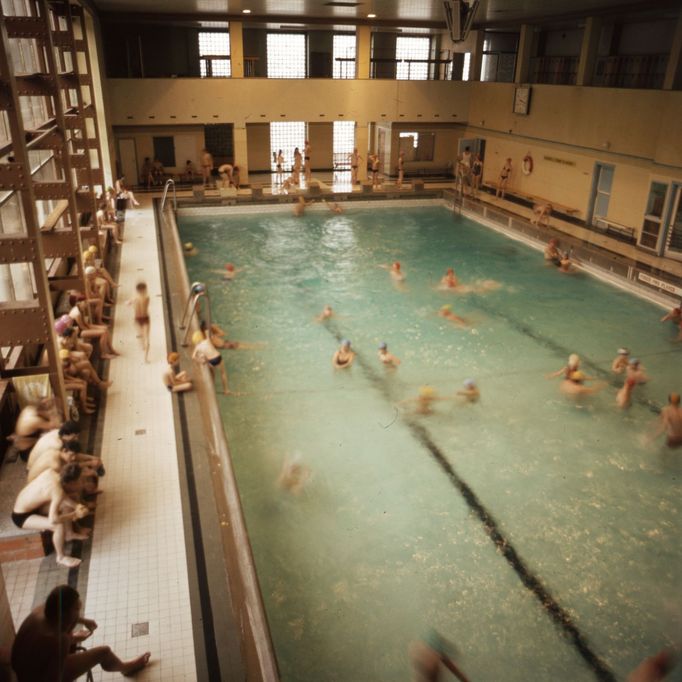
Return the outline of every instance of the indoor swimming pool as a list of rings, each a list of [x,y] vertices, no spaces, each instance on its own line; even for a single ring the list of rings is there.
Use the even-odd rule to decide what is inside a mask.
[[[682,635],[680,506],[682,454],[646,440],[669,392],[682,390],[682,373],[675,327],[660,323],[661,308],[581,273],[563,276],[535,250],[438,206],[382,208],[351,205],[339,216],[318,205],[298,219],[289,212],[178,217],[181,240],[192,242],[199,253],[186,259],[190,280],[207,282],[214,319],[233,340],[263,345],[224,352],[233,396],[218,395],[271,632],[283,681],[393,682],[410,679],[408,644],[434,627],[455,645],[460,665],[473,681],[567,681],[622,679],[642,658],[680,641]],[[624,381],[610,372],[611,363],[621,345],[641,359],[651,382],[636,389],[632,407],[624,412],[615,407],[615,392]],[[578,402],[559,393],[560,380],[545,377],[564,366],[570,353],[579,353],[585,373],[608,383],[603,391]],[[482,394],[479,404],[465,404],[459,399],[436,400],[432,416],[414,414],[414,399],[425,384],[444,398],[452,398],[467,378],[476,378]],[[281,489],[277,483],[285,458],[297,457],[312,473],[299,496]],[[358,356],[350,370],[334,370],[330,361],[342,338],[349,338]],[[449,266],[471,293],[438,290],[437,284]],[[381,341],[403,362],[397,370],[383,368],[376,353]],[[407,279],[399,286],[380,265],[400,261]],[[446,303],[469,324],[458,326],[436,314]],[[233,282],[224,281],[221,272],[227,261],[239,269]],[[336,313],[330,321],[315,320],[327,303]],[[484,280],[495,280],[499,287],[482,288]]]

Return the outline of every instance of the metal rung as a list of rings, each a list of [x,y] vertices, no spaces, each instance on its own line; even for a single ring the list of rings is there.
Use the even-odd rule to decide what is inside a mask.
[[[198,303],[202,297],[206,300],[206,311],[207,329],[211,328],[211,310],[210,299],[206,285],[200,282],[193,282],[190,288],[190,292],[179,328],[185,330],[181,346],[188,346],[188,339],[191,328],[191,322],[197,312]]]

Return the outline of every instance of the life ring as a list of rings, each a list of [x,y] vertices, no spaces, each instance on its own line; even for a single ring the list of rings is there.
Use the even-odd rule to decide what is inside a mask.
[[[531,174],[533,170],[533,160],[529,153],[523,159],[522,166],[522,170],[523,174],[527,176]]]

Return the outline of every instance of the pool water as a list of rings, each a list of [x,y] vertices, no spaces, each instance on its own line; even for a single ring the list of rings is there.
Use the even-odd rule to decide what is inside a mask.
[[[672,325],[659,324],[662,309],[582,274],[566,276],[545,265],[540,253],[438,206],[394,209],[350,208],[340,216],[317,207],[298,220],[289,213],[180,218],[181,238],[194,243],[199,254],[187,259],[190,278],[208,283],[214,317],[234,340],[263,343],[262,348],[224,351],[233,395],[219,398],[282,680],[396,681],[410,679],[408,644],[433,627],[456,646],[458,662],[472,680],[568,680],[621,679],[645,656],[680,641],[681,535],[679,526],[682,454],[644,440],[669,392],[682,389],[680,350]],[[633,406],[625,413],[615,407],[616,383],[609,368],[619,346],[627,346],[641,359],[652,381],[636,390]],[[563,366],[572,351],[582,356],[585,373],[611,382],[601,393],[578,402],[561,395],[558,380],[544,377]],[[426,383],[444,397],[452,397],[467,377],[477,378],[482,396],[478,404],[439,400],[431,416],[414,415],[410,401]],[[276,485],[285,459],[297,455],[313,474],[298,497]],[[501,287],[487,293],[460,294],[436,290],[437,281],[451,265],[465,284],[493,278]],[[350,338],[358,356],[351,370],[335,371],[330,361],[341,337]],[[386,370],[377,359],[377,347],[383,340],[403,362],[397,371]],[[400,289],[378,265],[400,260],[407,279]],[[446,302],[473,326],[460,328],[435,314]],[[219,272],[228,260],[243,269],[232,283],[223,282]],[[326,324],[314,321],[326,303],[338,314]]]

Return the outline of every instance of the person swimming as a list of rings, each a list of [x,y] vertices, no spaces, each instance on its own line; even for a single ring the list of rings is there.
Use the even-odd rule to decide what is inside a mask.
[[[598,392],[606,386],[606,382],[597,382],[591,387],[586,386],[585,382],[592,379],[579,370],[575,370],[568,375],[560,384],[560,390],[565,394],[573,397],[593,394]]]
[[[454,268],[448,268],[445,275],[441,278],[440,283],[440,288],[445,289],[454,289],[459,285],[459,281],[457,277],[454,272]]]
[[[400,359],[390,353],[389,353],[387,345],[384,341],[378,346],[378,354],[379,360],[383,363],[385,367],[394,369],[398,367],[401,363]]]
[[[187,242],[183,244],[183,252],[185,256],[194,256],[198,254],[198,251],[194,246],[192,242]]]
[[[281,470],[278,480],[278,486],[283,489],[295,495],[299,495],[302,491],[305,485],[311,477],[311,472],[309,468],[302,463],[300,454],[296,453],[292,459],[286,457]]]
[[[626,369],[628,365],[629,361],[629,357],[630,351],[626,348],[619,348],[617,352],[617,357],[613,360],[611,368],[613,372],[619,374],[623,373]]]
[[[459,316],[452,312],[452,307],[449,303],[441,307],[438,312],[438,316],[461,326],[469,326],[467,320]]]
[[[552,373],[546,375],[546,379],[554,378],[562,376],[566,379],[568,379],[572,373],[578,370],[580,365],[580,357],[574,353],[569,355],[568,364],[560,369]]]
[[[396,282],[401,282],[405,280],[405,275],[401,268],[401,264],[398,260],[389,265],[385,264],[381,264],[377,267],[388,270],[392,278]]]
[[[630,408],[632,393],[637,383],[634,379],[626,378],[624,385],[617,393],[616,398],[616,404],[622,409]]]
[[[464,402],[473,403],[477,402],[480,398],[480,392],[476,384],[476,380],[469,378],[471,379],[467,379],[463,382],[464,390],[457,391],[456,395],[464,398]]]
[[[341,343],[341,347],[333,354],[332,363],[334,368],[347,368],[351,366],[355,357],[355,353],[351,349],[351,341],[345,338]]]
[[[322,322],[332,318],[334,315],[334,313],[331,305],[326,305],[318,316],[314,319],[319,322]]]

